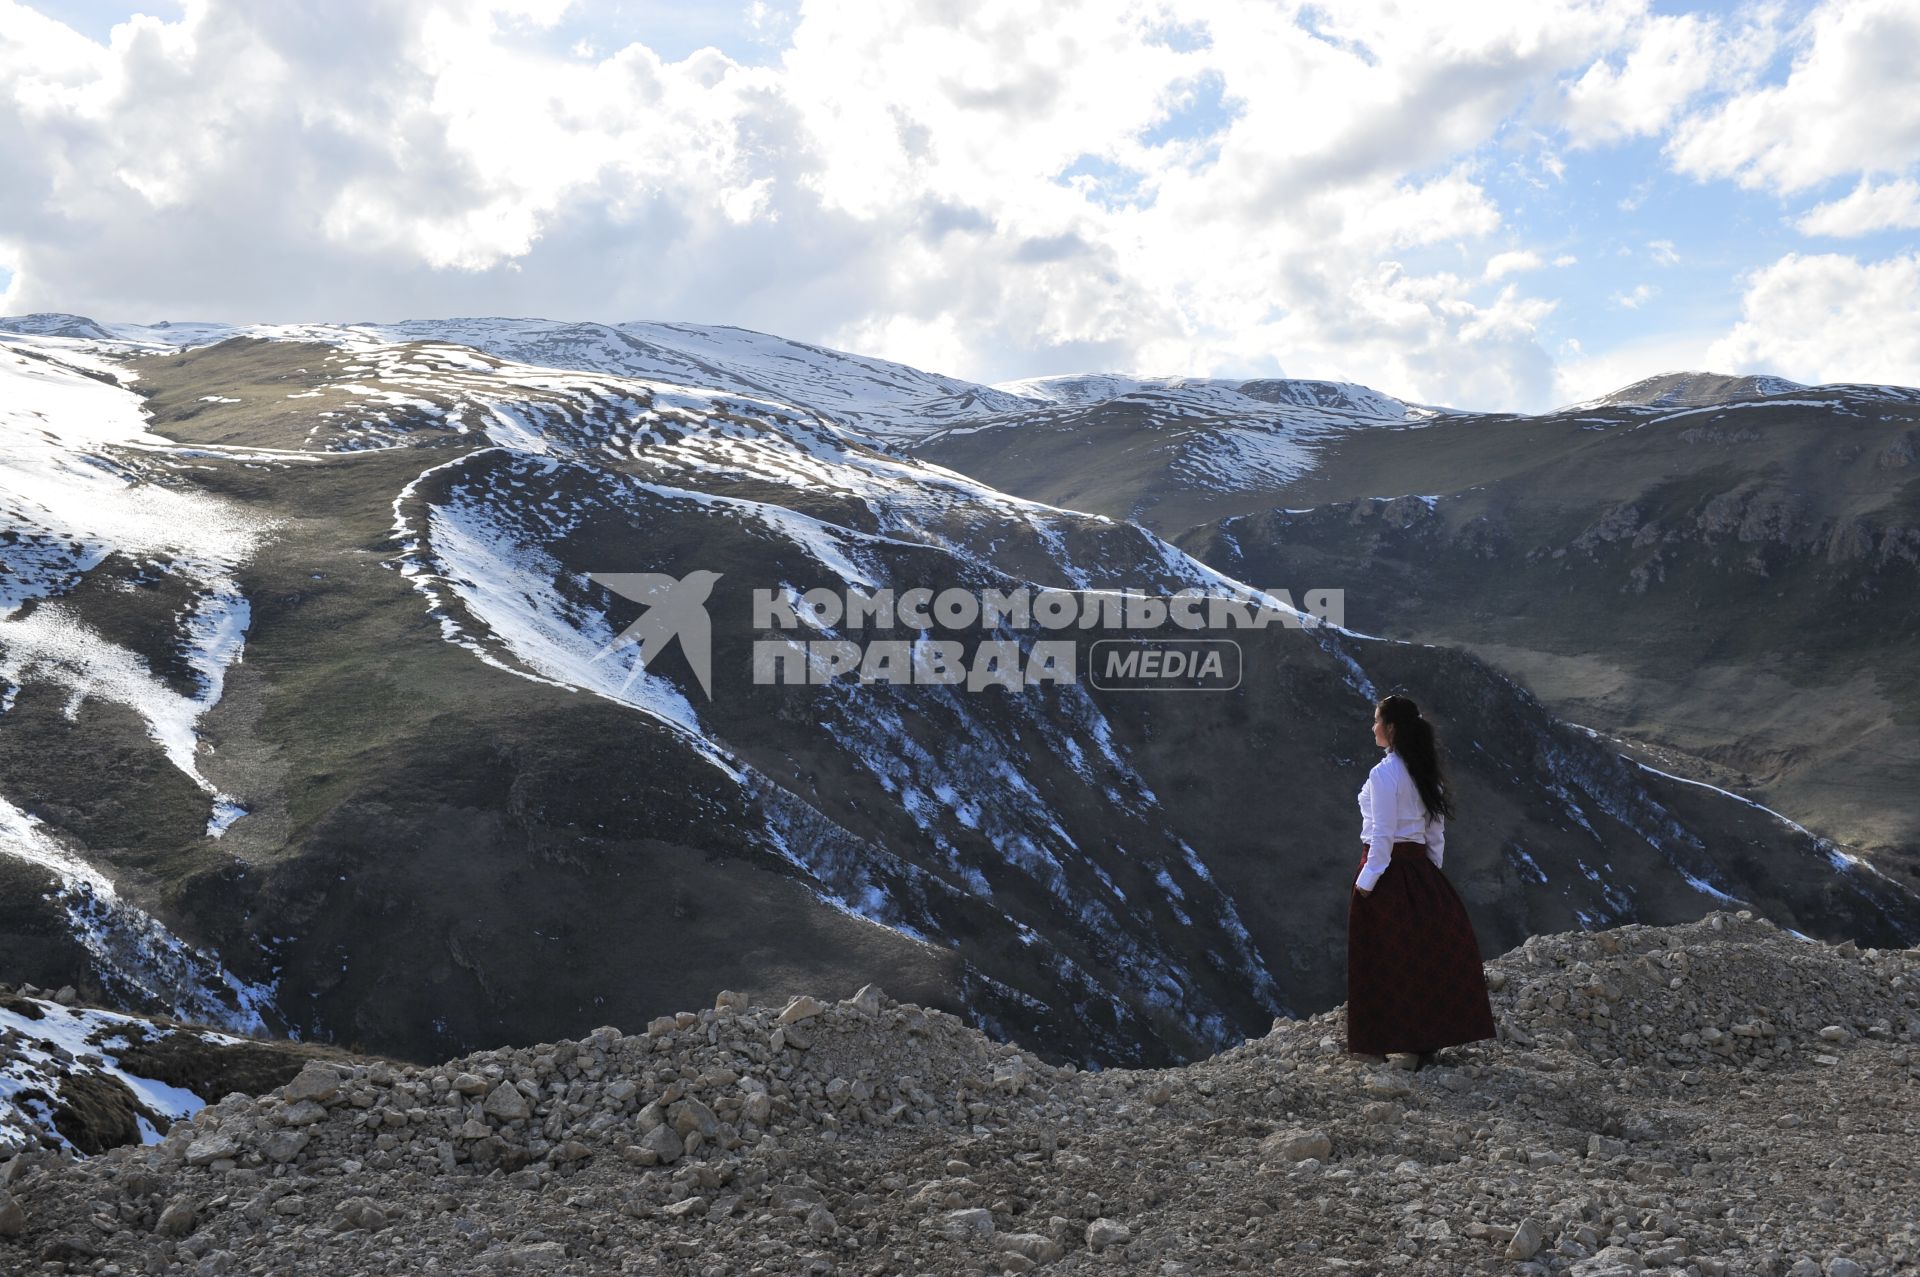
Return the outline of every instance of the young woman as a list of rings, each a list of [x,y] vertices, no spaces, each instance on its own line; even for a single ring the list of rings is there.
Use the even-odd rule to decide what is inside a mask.
[[[1417,1069],[1431,1063],[1439,1048],[1497,1036],[1478,944],[1461,898],[1441,871],[1445,821],[1454,811],[1433,728],[1409,698],[1392,694],[1377,702],[1373,722],[1374,742],[1386,751],[1359,793],[1365,851],[1349,902],[1347,1051],[1382,1060],[1388,1052],[1418,1053]]]

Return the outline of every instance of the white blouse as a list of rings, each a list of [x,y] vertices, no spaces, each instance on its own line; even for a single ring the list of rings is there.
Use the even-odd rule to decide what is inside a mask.
[[[1442,865],[1444,846],[1444,817],[1427,818],[1418,788],[1399,755],[1389,749],[1372,769],[1358,796],[1362,819],[1362,839],[1368,843],[1368,853],[1354,885],[1369,892],[1390,864],[1392,844],[1402,841],[1425,842],[1429,858],[1437,868]]]

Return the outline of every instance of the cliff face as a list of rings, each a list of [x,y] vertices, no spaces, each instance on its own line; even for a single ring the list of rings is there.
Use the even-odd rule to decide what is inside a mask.
[[[1231,576],[1260,580],[1284,569],[1346,583],[1349,625],[1372,634],[1462,646],[1523,683],[1558,715],[1605,732],[1649,765],[1728,789],[1783,813],[1910,885],[1920,881],[1920,816],[1905,797],[1920,780],[1920,694],[1914,637],[1920,614],[1920,487],[1913,481],[1920,402],[1897,388],[1832,386],[1679,409],[1606,405],[1523,418],[1447,418],[1416,430],[1351,433],[1326,442],[1317,467],[1250,510],[1226,510],[1176,536],[1182,546]]]
[[[1800,940],[1747,913],[1719,913],[1692,924],[1536,936],[1487,965],[1501,1038],[1444,1053],[1441,1065],[1418,1072],[1360,1064],[1339,1053],[1342,1010],[1293,1022],[1184,1068],[1082,1072],[1040,1059],[870,986],[839,1003],[801,995],[776,1008],[723,992],[713,1008],[661,1018],[643,1036],[602,1029],[579,1041],[473,1055],[432,1068],[316,1061],[276,1092],[230,1096],[178,1123],[157,1143],[76,1161],[52,1151],[28,1151],[0,1168],[0,1269],[30,1272],[35,1261],[301,1273],[473,1271],[740,1273],[1306,1270],[1403,1272],[1893,1274],[1920,1262],[1910,1191],[1920,1160],[1920,953]]]

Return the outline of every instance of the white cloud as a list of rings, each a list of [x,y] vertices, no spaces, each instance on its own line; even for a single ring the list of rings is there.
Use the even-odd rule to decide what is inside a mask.
[[[1552,266],[1564,268],[1576,264],[1578,260],[1577,256],[1573,254],[1562,254],[1555,257],[1552,261]]]
[[[1663,266],[1673,265],[1681,260],[1672,241],[1665,239],[1649,241],[1646,247],[1656,263]]]
[[[1486,3],[1467,15],[1362,3],[1304,22],[1262,1],[1193,10],[1202,41],[1157,38],[1175,13],[1151,0],[1027,6],[805,4],[791,19],[766,9],[748,17],[791,42],[776,65],[749,68],[711,49],[678,61],[570,32],[548,49],[525,30],[551,27],[565,6],[341,1],[321,11],[205,0],[176,21],[136,18],[104,48],[0,0],[0,227],[20,251],[15,303],[140,319],[186,314],[259,319],[363,319],[477,311],[721,321],[847,344],[982,379],[1059,370],[1064,362],[1357,376],[1424,399],[1539,398],[1550,373],[1529,327],[1552,306],[1507,287],[1496,301],[1467,301],[1482,279],[1406,264],[1412,254],[1479,244],[1504,226],[1473,157],[1539,91],[1617,34],[1639,0]],[[1098,173],[1113,198],[1059,179],[1068,170]]]
[[[1773,7],[1763,6],[1748,15],[1745,25],[1737,29],[1717,18],[1689,14],[1644,16],[1633,25],[1623,61],[1617,66],[1606,56],[1593,61],[1577,79],[1565,84],[1556,112],[1575,147],[1590,147],[1661,132],[1683,107],[1707,90],[1728,87],[1754,72],[1771,54],[1776,40]]]
[[[1614,305],[1627,309],[1637,309],[1659,293],[1657,286],[1641,283],[1636,285],[1630,290],[1616,291],[1610,298]]]
[[[1787,255],[1750,277],[1742,303],[1743,319],[1707,352],[1709,361],[1730,371],[1778,374],[1802,382],[1850,381],[1910,385],[1920,384],[1920,251],[1864,263],[1845,254]]]
[[[1837,237],[1853,237],[1885,230],[1920,229],[1920,182],[1901,180],[1876,184],[1863,178],[1851,193],[1843,198],[1818,205],[1796,221],[1795,227],[1804,234]]]
[[[1483,273],[1485,279],[1494,280],[1508,274],[1537,269],[1543,265],[1542,257],[1530,250],[1516,250],[1497,253],[1489,259]]]
[[[1907,0],[1829,0],[1809,14],[1796,38],[1802,47],[1785,82],[1747,89],[1677,125],[1666,150],[1677,170],[1702,178],[1731,178],[1743,187],[1792,194],[1839,176],[1900,172],[1920,161],[1920,95],[1913,92],[1914,67],[1920,63],[1920,7]]]
[[[1322,9],[1233,0],[1184,8],[1154,0],[1081,0],[1051,4],[752,5],[743,20],[786,49],[765,65],[745,65],[710,47],[676,62],[561,16],[564,3],[338,0],[322,8],[204,0],[175,22],[141,17],[99,47],[7,0],[0,0],[0,228],[21,270],[10,303],[130,318],[362,319],[479,312],[729,322],[861,349],[984,380],[1088,367],[1352,377],[1416,398],[1486,407],[1545,407],[1555,382],[1537,330],[1556,304],[1518,287],[1543,258],[1517,241],[1489,180],[1490,155],[1523,128],[1540,172],[1561,175],[1560,148],[1656,129],[1701,93],[1738,83],[1769,23],[1650,16],[1644,0],[1496,0],[1453,8],[1365,1]],[[1564,138],[1540,132],[1542,100],[1563,117]],[[1162,38],[1176,20],[1193,38]]]

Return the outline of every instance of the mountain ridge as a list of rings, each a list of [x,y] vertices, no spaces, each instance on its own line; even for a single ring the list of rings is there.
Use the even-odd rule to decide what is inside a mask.
[[[1027,499],[888,449],[806,407],[739,392],[521,364],[445,342],[289,332],[91,355],[71,338],[19,337],[0,343],[0,373],[103,399],[73,416],[0,413],[9,441],[30,445],[40,480],[13,510],[27,534],[0,548],[21,601],[0,624],[0,751],[20,923],[0,935],[0,958],[38,984],[103,985],[132,1000],[168,997],[152,961],[184,951],[222,999],[264,988],[278,1028],[417,1058],[651,1016],[701,967],[751,993],[767,982],[828,983],[882,968],[902,991],[1062,1059],[1110,1063],[1186,1059],[1277,1013],[1335,1001],[1348,840],[1372,696],[1409,687],[1452,735],[1468,815],[1451,834],[1449,870],[1499,948],[1537,930],[1685,917],[1737,898],[1807,932],[1892,938],[1920,929],[1920,903],[1738,802],[1631,769],[1489,666],[1453,651],[1324,626],[1245,632],[1246,688],[1213,702],[1101,692],[826,684],[819,690],[753,685],[750,585],[1197,590],[1246,599],[1253,589],[1132,523]],[[595,572],[722,572],[711,606],[716,697],[709,702],[677,654],[642,674],[632,648],[608,650],[639,610],[593,581]],[[145,916],[166,929],[148,948],[90,950],[73,910],[141,935]]]
[[[1529,414],[1463,409],[1406,400],[1355,382],[1309,377],[1223,377],[1106,372],[1047,374],[982,383],[736,325],[706,325],[667,321],[559,321],[529,316],[472,316],[385,322],[242,324],[196,321],[160,321],[153,324],[104,324],[85,316],[57,311],[0,317],[0,332],[178,345],[269,333],[284,337],[353,332],[394,338],[444,340],[538,364],[520,354],[562,358],[549,365],[615,373],[632,357],[661,361],[625,367],[631,375],[662,374],[677,366],[681,376],[723,376],[712,388],[784,394],[804,403],[778,376],[777,365],[805,361],[783,352],[798,351],[822,358],[842,373],[854,369],[876,385],[914,392],[912,400],[943,401],[949,420],[1051,405],[1078,407],[1144,393],[1189,391],[1202,403],[1224,391],[1274,404],[1335,409],[1369,416],[1414,420],[1440,415],[1492,416],[1553,415],[1594,407],[1684,408],[1803,392],[1882,391],[1902,399],[1920,394],[1915,387],[1853,383],[1802,384],[1774,375],[1674,370],[1650,375],[1598,396]],[[728,365],[723,355],[711,364],[692,357],[696,346],[713,356],[726,344],[720,334],[740,334],[757,378]],[[841,408],[859,419],[883,420],[884,412],[842,395]],[[596,338],[638,342],[631,352],[594,344]],[[941,419],[929,408],[928,425]],[[696,345],[674,348],[676,338]]]

